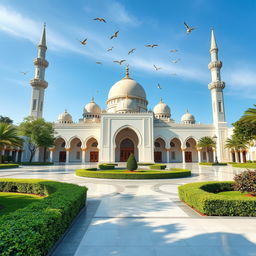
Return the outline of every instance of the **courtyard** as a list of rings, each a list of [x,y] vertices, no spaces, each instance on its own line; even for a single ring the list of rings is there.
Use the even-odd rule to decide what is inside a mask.
[[[214,180],[232,180],[234,175],[242,171],[242,169],[229,166],[200,166],[196,164],[169,164],[167,168],[186,168],[192,170],[192,176],[188,178],[156,180],[108,180],[76,177],[74,173],[77,168],[93,167],[95,165],[65,165],[22,167],[17,169],[1,170],[0,178],[39,178],[71,183],[88,187],[88,198],[87,207],[83,209],[63,238],[52,251],[51,255],[59,256],[84,255],[96,256],[101,255],[115,255],[122,256],[131,255],[135,256],[140,255],[152,256],[169,255],[193,255],[222,256],[227,255],[256,256],[256,238],[255,234],[256,224],[256,219],[248,217],[215,217],[201,216],[179,200],[177,186],[192,182]]]

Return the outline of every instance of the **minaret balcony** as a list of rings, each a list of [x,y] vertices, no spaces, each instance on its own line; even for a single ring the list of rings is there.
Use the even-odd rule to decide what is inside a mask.
[[[35,58],[33,62],[34,62],[34,65],[39,66],[44,66],[42,67],[47,68],[49,64],[48,61],[45,60],[41,58]]]
[[[211,61],[208,65],[208,69],[211,70],[213,68],[221,68],[222,66],[222,62],[220,61]]]
[[[209,90],[216,89],[224,89],[225,87],[225,82],[221,81],[216,81],[212,82],[208,84],[208,88]]]
[[[35,78],[31,80],[30,81],[30,85],[33,87],[41,87],[45,89],[48,87],[48,83],[47,81],[36,78]]]

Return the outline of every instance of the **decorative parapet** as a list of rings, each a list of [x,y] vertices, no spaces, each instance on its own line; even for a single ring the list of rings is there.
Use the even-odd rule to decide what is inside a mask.
[[[221,68],[222,66],[222,62],[220,61],[211,61],[208,65],[208,69],[211,70],[213,68]]]
[[[216,89],[216,88],[219,89],[224,89],[225,87],[225,82],[221,81],[216,81],[212,82],[208,84],[208,88],[209,90]]]
[[[48,83],[47,81],[36,78],[35,78],[31,80],[30,81],[31,86],[36,87],[40,87],[44,88],[44,89],[48,87]]]
[[[47,68],[49,64],[47,60],[40,58],[35,58],[33,62],[35,66],[36,65],[38,66],[42,66],[46,68]]]

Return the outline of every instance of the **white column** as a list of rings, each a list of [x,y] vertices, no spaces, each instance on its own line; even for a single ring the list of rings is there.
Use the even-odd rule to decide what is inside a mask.
[[[182,151],[182,163],[185,163],[185,149],[181,149]]]
[[[201,163],[202,162],[201,157],[201,150],[198,150],[198,162]]]
[[[66,148],[66,164],[70,163],[69,162],[70,150],[69,148]]]
[[[241,163],[244,163],[243,158],[243,153],[244,152],[240,151],[240,155]]]
[[[170,149],[166,149],[166,160],[167,158],[166,162],[169,163],[170,162],[169,158],[170,154]]]
[[[50,162],[53,162],[53,150],[50,150],[50,155],[49,157],[50,159],[49,158]]]
[[[86,160],[86,149],[84,148],[82,148],[82,163],[85,164]]]
[[[19,151],[17,149],[16,151],[15,158],[15,162],[18,162],[18,155]]]
[[[213,150],[213,162],[215,162],[216,158],[216,150]]]

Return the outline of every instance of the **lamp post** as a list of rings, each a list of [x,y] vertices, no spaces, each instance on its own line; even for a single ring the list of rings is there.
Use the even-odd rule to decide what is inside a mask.
[[[215,142],[215,148],[216,146],[215,151],[215,160],[214,164],[217,165],[219,164],[217,156],[217,138],[216,133],[213,137],[213,139]]]

